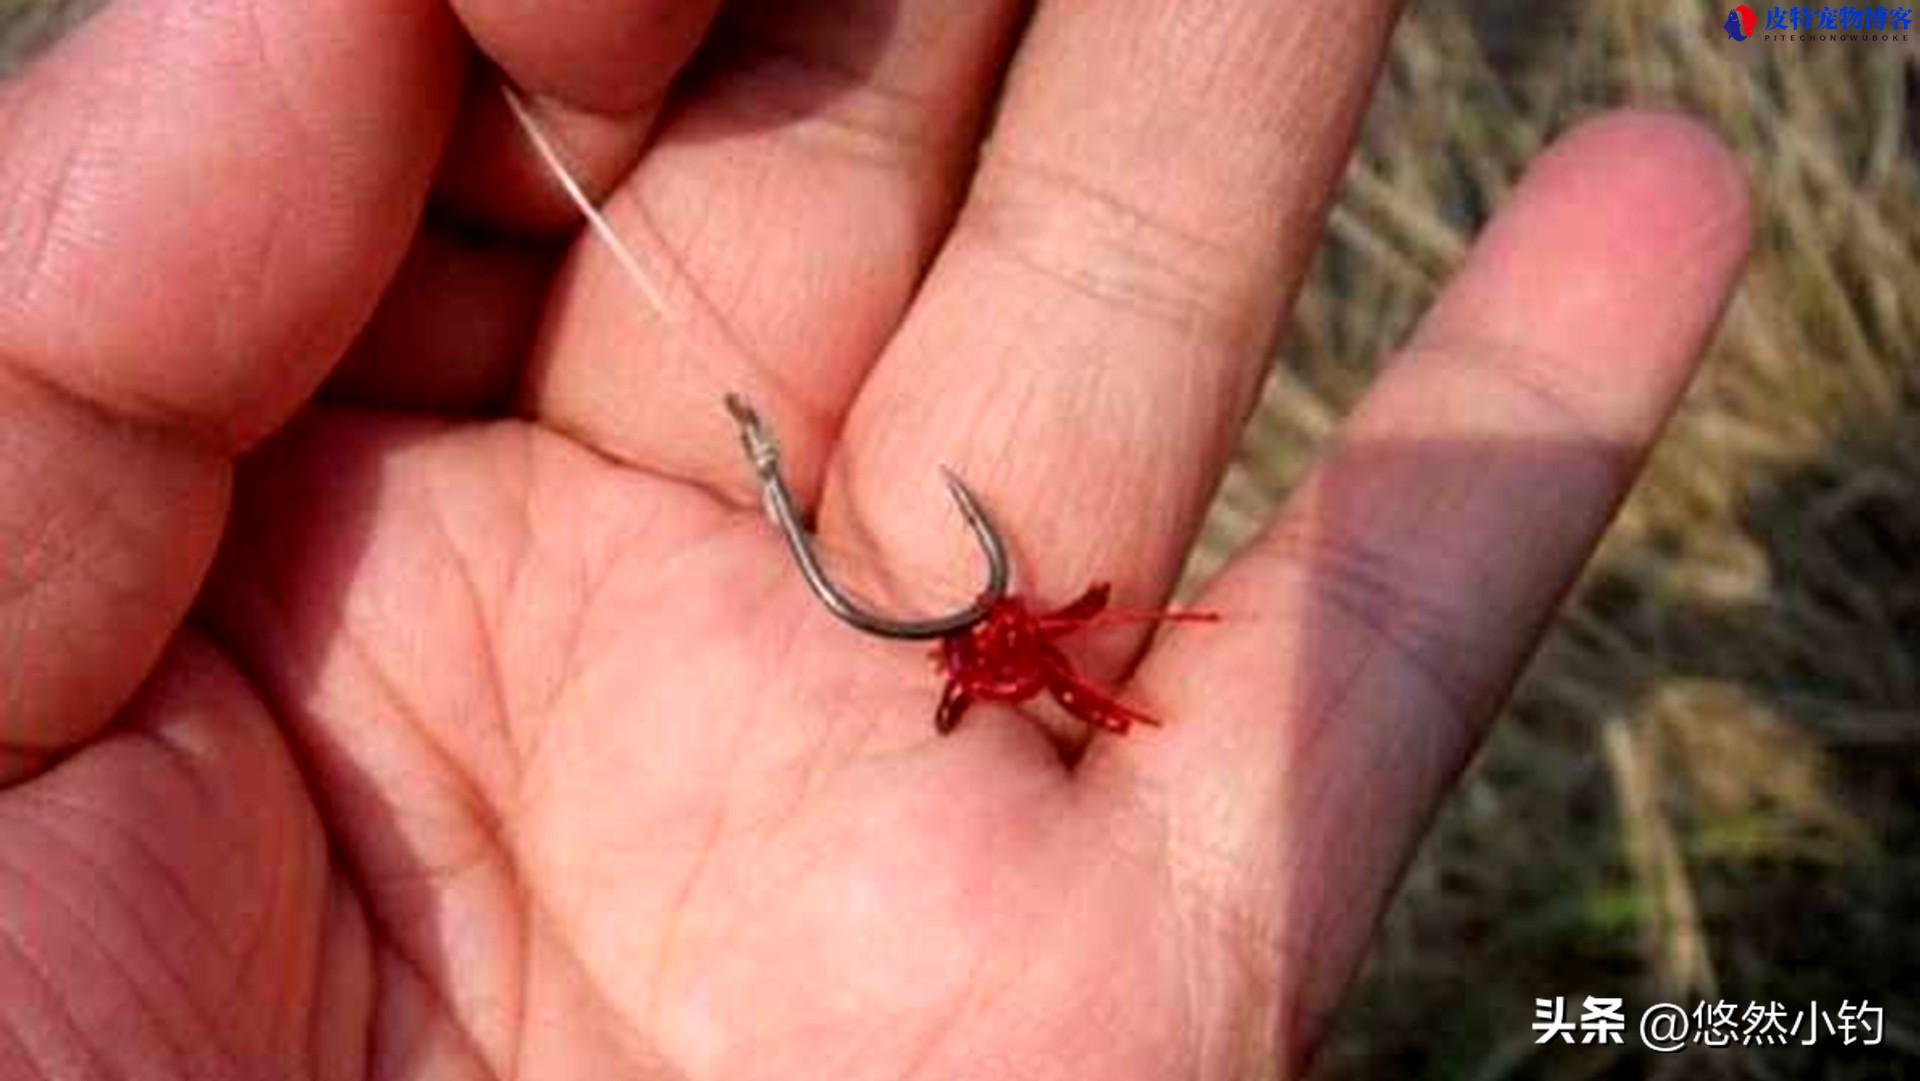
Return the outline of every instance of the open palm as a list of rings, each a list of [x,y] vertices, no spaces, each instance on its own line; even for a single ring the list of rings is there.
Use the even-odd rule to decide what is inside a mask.
[[[1088,636],[1077,661],[1168,723],[1062,757],[1044,711],[976,708],[951,738],[932,731],[938,685],[923,650],[854,634],[812,601],[763,517],[719,396],[743,390],[772,418],[821,535],[873,594],[918,609],[965,597],[976,570],[935,470],[948,464],[986,498],[1013,547],[1020,591],[1058,601],[1101,579],[1136,606],[1165,597],[1254,394],[1284,298],[1301,275],[1392,19],[1393,4],[1127,0],[1099,4],[877,0],[853,5],[493,0],[337,0],[216,12],[174,2],[113,6],[0,92],[0,1014],[0,1078],[1233,1077],[1301,1066],[1354,967],[1401,861],[1619,497],[1688,374],[1745,250],[1742,184],[1713,141],[1678,119],[1622,115],[1581,130],[1542,162],[1283,515],[1203,596],[1224,623]],[[606,246],[580,239],[559,263],[528,238],[572,223],[469,51],[469,38],[535,99],[643,268],[652,299]]]

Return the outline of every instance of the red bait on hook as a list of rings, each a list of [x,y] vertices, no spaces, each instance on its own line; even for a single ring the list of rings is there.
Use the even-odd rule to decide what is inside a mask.
[[[1162,622],[1214,622],[1220,617],[1213,612],[1110,610],[1110,585],[1098,582],[1070,604],[1050,612],[1034,613],[1023,598],[1007,593],[1009,572],[1005,545],[977,499],[959,478],[947,474],[948,488],[979,543],[988,565],[987,584],[971,606],[942,617],[906,620],[890,618],[865,609],[833,582],[820,562],[781,472],[778,447],[756,411],[741,396],[728,394],[725,403],[740,430],[744,450],[759,478],[768,515],[784,536],[809,588],[834,615],[865,633],[901,640],[940,640],[932,655],[947,678],[935,719],[936,729],[943,735],[952,731],[975,701],[1019,703],[1045,692],[1078,719],[1108,732],[1123,733],[1133,724],[1158,724],[1154,718],[1120,702],[1080,677],[1055,641],[1087,627]]]
[[[1009,595],[997,602],[985,618],[973,626],[944,637],[933,655],[947,679],[935,718],[936,728],[942,735],[954,730],[971,704],[981,701],[1018,703],[1045,692],[1073,716],[1097,728],[1122,735],[1133,724],[1158,725],[1158,720],[1113,698],[1080,677],[1055,641],[1087,627],[1152,622],[1217,622],[1219,614],[1205,611],[1137,611],[1109,609],[1110,584],[1097,582],[1073,602],[1051,612],[1034,613],[1019,596]]]

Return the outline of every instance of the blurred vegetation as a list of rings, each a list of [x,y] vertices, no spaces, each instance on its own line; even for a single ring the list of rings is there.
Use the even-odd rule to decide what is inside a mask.
[[[1667,0],[1611,0],[1607,4],[1432,4],[1408,13],[1275,376],[1218,502],[1195,570],[1202,573],[1253,531],[1411,325],[1532,154],[1582,117],[1622,103],[1679,108],[1708,118],[1748,161],[1758,207],[1754,259],[1699,381],[1602,550],[1409,874],[1364,977],[1317,1067],[1318,1078],[1887,1077],[1920,1070],[1920,880],[1920,756],[1920,225],[1915,53],[1911,44],[1728,41],[1725,6]],[[1886,1012],[1881,1047],[1845,1047],[1826,1035],[1814,1046],[1646,1053],[1630,1026],[1623,1046],[1535,1046],[1534,998],[1567,996],[1572,1016],[1587,995],[1626,997],[1629,1023],[1651,1002],[1779,1001],[1792,1011],[1866,999]]]

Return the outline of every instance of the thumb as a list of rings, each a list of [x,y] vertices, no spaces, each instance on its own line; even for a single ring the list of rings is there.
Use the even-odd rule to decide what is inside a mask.
[[[461,52],[452,21],[434,0],[343,0],[228,6],[161,0],[110,6],[15,79],[0,85],[0,780],[95,731],[140,681],[191,601],[223,523],[231,457],[279,424],[309,394],[364,319],[411,235],[456,98]]]

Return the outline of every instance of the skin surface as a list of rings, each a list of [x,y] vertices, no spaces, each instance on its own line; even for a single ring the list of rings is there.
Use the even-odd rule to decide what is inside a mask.
[[[719,395],[743,390],[772,421],[825,544],[907,580],[900,603],[940,604],[925,583],[970,581],[972,552],[936,477],[944,462],[986,497],[1009,535],[1024,594],[1055,605],[1103,579],[1132,607],[1164,598],[1253,397],[1281,313],[1308,260],[1395,13],[1390,2],[1150,0],[735,4],[662,0],[338,0],[222,4],[116,3],[0,90],[0,1077],[37,1079],[1239,1078],[1301,1068],[1359,958],[1395,876],[1683,388],[1744,258],[1749,225],[1739,169],[1707,134],[1672,116],[1618,114],[1569,133],[1525,178],[1429,317],[1261,540],[1193,601],[1223,624],[1099,632],[1074,661],[1165,726],[1094,743],[1066,770],[1042,728],[989,704],[941,740],[925,652],[847,633],[810,599],[760,513]],[[581,240],[487,87],[498,69],[524,85],[668,300],[651,312],[605,250]]]

